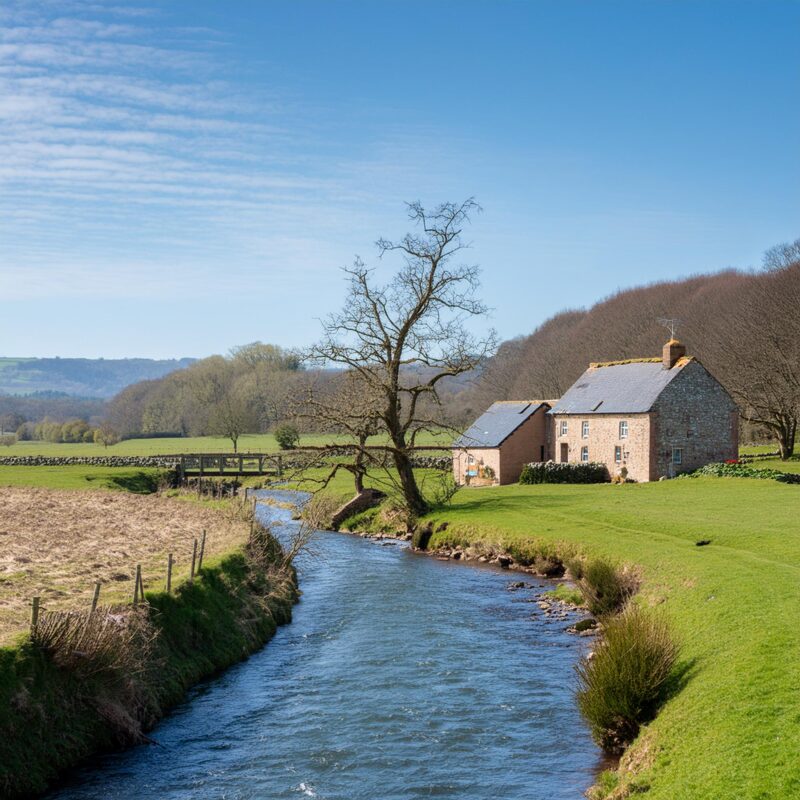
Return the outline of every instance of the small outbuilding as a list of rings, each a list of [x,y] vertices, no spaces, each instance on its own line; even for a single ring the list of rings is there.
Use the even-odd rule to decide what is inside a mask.
[[[548,402],[534,400],[530,401],[500,401],[493,403],[453,445],[453,469],[456,483],[474,485],[509,484],[517,481],[524,465],[533,460],[544,460],[547,452],[547,414],[551,406]]]

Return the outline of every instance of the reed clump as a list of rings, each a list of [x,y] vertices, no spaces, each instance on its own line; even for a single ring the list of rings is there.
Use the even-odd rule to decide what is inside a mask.
[[[139,608],[98,608],[94,610],[43,611],[30,635],[32,643],[48,654],[53,663],[82,677],[89,677],[99,675],[134,677],[144,672],[154,649],[158,631],[152,623],[147,609],[143,606]]]
[[[601,617],[617,613],[624,608],[627,602],[638,588],[638,581],[633,573],[617,566],[607,559],[599,558],[583,563],[577,571],[570,567],[573,574],[578,573],[577,580],[589,610],[593,615]]]
[[[666,697],[679,652],[679,648],[666,621],[661,617],[631,604],[623,612],[607,621],[602,639],[591,657],[583,660],[576,667],[578,681],[577,700],[580,710],[589,723],[593,736],[600,746],[610,753],[621,753],[636,737],[642,724],[651,720]]]

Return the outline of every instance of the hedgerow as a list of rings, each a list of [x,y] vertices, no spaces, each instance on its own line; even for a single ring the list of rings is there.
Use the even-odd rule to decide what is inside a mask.
[[[603,483],[609,480],[608,468],[604,464],[597,462],[558,462],[548,461],[530,463],[525,465],[522,470],[519,481],[520,484],[542,484],[547,483],[570,484]]]

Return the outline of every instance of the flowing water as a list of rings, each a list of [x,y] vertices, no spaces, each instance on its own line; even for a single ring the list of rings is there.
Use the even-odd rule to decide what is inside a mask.
[[[536,580],[537,589],[506,590],[509,582],[525,577],[493,568],[459,564],[415,554],[400,544],[383,544],[341,534],[321,533],[315,543],[316,555],[302,558],[299,567],[302,596],[291,624],[281,628],[265,648],[218,678],[201,685],[151,733],[157,743],[102,757],[72,773],[51,797],[59,800],[228,798],[232,800],[315,797],[325,800],[409,800],[416,798],[456,798],[466,800],[580,798],[593,779],[601,759],[572,701],[573,665],[587,641],[564,633],[565,621],[547,620],[532,599],[546,584]],[[288,510],[259,504],[259,514],[279,534],[293,526]],[[292,495],[270,492],[282,500]]]

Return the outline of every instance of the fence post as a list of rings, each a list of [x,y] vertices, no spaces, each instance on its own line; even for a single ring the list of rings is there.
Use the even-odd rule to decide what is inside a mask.
[[[145,593],[142,574],[140,569],[139,574],[140,596],[142,602],[145,602]]]
[[[202,568],[203,559],[204,555],[204,550],[206,539],[206,531],[207,530],[203,529],[202,534],[199,555],[197,569],[197,573],[199,574]]]
[[[282,477],[283,471],[283,460],[281,455],[277,455],[277,477]]]
[[[167,594],[171,594],[171,585],[173,562],[173,554],[169,552],[168,557],[167,573],[166,582],[166,590]]]
[[[39,613],[40,609],[40,597],[35,595],[32,599],[31,610],[31,635],[35,634],[36,629],[38,622]]]
[[[136,568],[135,583],[133,601],[133,605],[137,606],[139,602],[139,590],[141,574],[141,565],[137,564]]]
[[[91,611],[94,612],[97,608],[101,586],[101,582],[97,581],[95,584],[94,592],[91,607]]]
[[[197,553],[197,539],[194,539],[193,544],[193,549],[191,566],[190,577],[190,582],[193,582],[195,574],[196,561]]]

